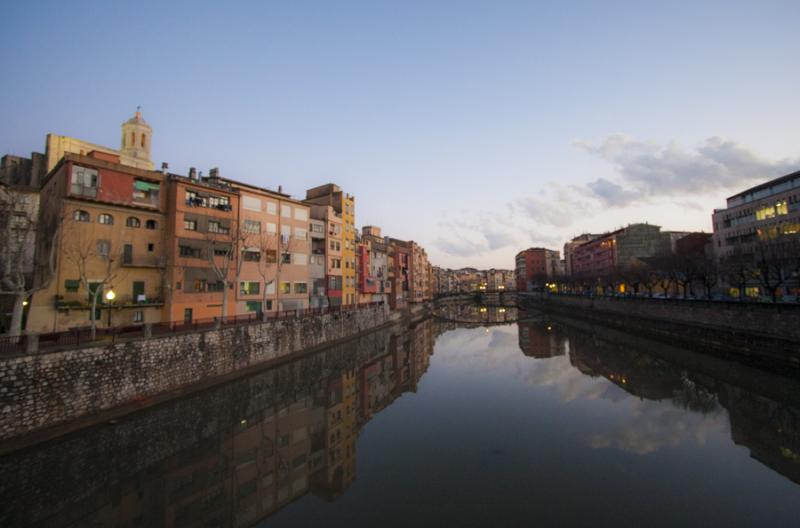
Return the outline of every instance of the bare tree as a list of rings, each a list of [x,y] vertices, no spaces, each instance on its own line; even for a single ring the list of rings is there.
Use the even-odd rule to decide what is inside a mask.
[[[206,234],[206,256],[210,266],[217,279],[222,285],[222,311],[221,315],[223,322],[228,318],[228,291],[239,280],[243,258],[236,256],[246,235],[235,221],[226,227],[221,224],[212,231],[209,221],[209,228]],[[232,281],[230,276],[232,265],[234,272],[234,280]]]
[[[776,240],[765,240],[759,241],[753,244],[753,250],[755,270],[754,275],[762,287],[770,296],[772,302],[777,302],[777,291],[783,285],[786,278],[785,270],[790,258],[790,251],[788,251],[788,241],[779,238]]]
[[[720,261],[720,265],[719,272],[724,281],[731,286],[737,288],[739,293],[739,300],[744,300],[745,296],[745,289],[749,283],[755,271],[753,264],[752,256],[744,252],[741,247],[736,246],[732,254],[724,257]]]
[[[706,299],[711,299],[713,290],[716,287],[719,280],[719,269],[713,258],[704,257],[699,263],[697,281],[702,284],[705,294]]]
[[[75,265],[81,283],[89,298],[89,318],[92,341],[96,338],[97,314],[98,304],[101,300],[102,293],[107,285],[122,277],[120,266],[122,259],[122,248],[114,249],[111,240],[94,239],[94,230],[83,226],[81,222],[71,219],[67,222],[68,230],[66,235],[70,242],[63,249],[64,260]]]
[[[0,294],[13,297],[12,314],[7,333],[11,336],[21,335],[23,314],[25,303],[34,293],[48,287],[55,274],[55,264],[59,237],[61,230],[61,222],[57,220],[54,224],[45,226],[40,223],[38,204],[32,193],[26,193],[2,186],[0,190],[0,254]],[[37,237],[47,237],[48,241],[46,254],[34,259],[35,239]],[[35,281],[35,271],[39,271],[40,281]]]

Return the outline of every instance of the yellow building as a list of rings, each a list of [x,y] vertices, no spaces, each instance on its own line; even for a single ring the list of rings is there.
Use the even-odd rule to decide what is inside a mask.
[[[46,171],[51,171],[66,153],[86,155],[93,151],[119,157],[119,163],[123,165],[148,170],[153,170],[153,163],[150,156],[152,136],[152,129],[143,119],[138,109],[134,116],[121,125],[121,149],[117,150],[70,137],[49,133],[46,139]]]
[[[121,165],[113,155],[93,151],[86,156],[67,153],[46,177],[41,188],[41,226],[49,226],[37,235],[36,260],[47,263],[53,256],[54,272],[40,267],[34,280],[47,286],[33,295],[26,330],[36,332],[54,332],[90,325],[93,319],[98,327],[123,326],[160,321],[162,317],[166,246],[165,233],[166,224],[164,178],[161,173]],[[93,297],[97,291],[96,310],[92,312]]]
[[[305,202],[311,205],[330,205],[342,219],[343,232],[342,237],[343,241],[342,254],[342,275],[343,279],[342,290],[342,305],[352,305],[356,303],[356,249],[357,251],[355,220],[355,197],[345,193],[337,185],[330,183],[307,190]]]

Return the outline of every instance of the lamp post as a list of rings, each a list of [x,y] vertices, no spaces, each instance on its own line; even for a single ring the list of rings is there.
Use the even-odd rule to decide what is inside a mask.
[[[108,302],[109,303],[108,314],[108,320],[107,325],[110,329],[111,325],[111,306],[113,303],[114,298],[115,300],[116,294],[114,293],[113,288],[108,290],[110,291],[105,293],[105,298]]]

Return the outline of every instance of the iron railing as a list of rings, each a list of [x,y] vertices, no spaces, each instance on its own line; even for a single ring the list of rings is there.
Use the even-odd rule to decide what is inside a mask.
[[[229,327],[260,323],[272,320],[288,320],[327,314],[348,313],[384,304],[383,300],[357,305],[316,307],[261,313],[257,312],[219,317],[132,325],[107,328],[96,328],[94,340],[89,326],[78,327],[59,332],[34,334],[38,340],[37,350],[41,352],[67,348],[76,348],[83,345],[103,343],[113,344],[119,341],[145,338],[149,327],[150,336],[154,337],[180,333],[209,330],[219,327]],[[17,336],[0,336],[0,355],[22,354],[28,351],[29,343],[33,337],[29,334]]]

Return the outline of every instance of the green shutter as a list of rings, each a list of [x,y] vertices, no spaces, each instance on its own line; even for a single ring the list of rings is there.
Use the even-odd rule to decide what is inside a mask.
[[[80,286],[80,280],[73,280],[67,279],[64,284],[65,290],[68,292],[77,292]]]

